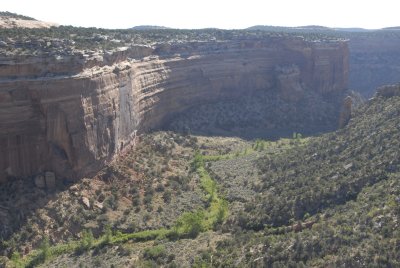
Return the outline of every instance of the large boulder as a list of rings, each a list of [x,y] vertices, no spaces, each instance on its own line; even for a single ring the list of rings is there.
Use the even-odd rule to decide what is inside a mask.
[[[81,200],[85,208],[86,209],[90,209],[91,207],[90,201],[88,197],[84,196],[83,196]]]

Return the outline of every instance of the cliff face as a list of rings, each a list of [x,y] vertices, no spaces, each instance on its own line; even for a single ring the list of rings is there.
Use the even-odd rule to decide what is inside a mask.
[[[263,90],[275,90],[285,99],[296,105],[296,101],[308,90],[324,96],[341,95],[347,87],[348,73],[348,48],[345,42],[318,43],[291,38],[271,38],[266,40],[219,42],[204,42],[157,46],[153,48],[145,47],[136,47],[106,55],[95,54],[69,58],[38,59],[34,58],[2,59],[0,74],[0,181],[9,176],[32,176],[45,171],[54,171],[58,178],[75,179],[91,174],[113,159],[120,151],[133,145],[137,133],[160,127],[168,119],[194,105],[227,99],[235,99]]]
[[[359,91],[364,95],[368,97],[373,95],[376,88],[387,84],[398,83],[400,80],[400,39],[398,34],[391,34],[383,31],[373,34],[355,34],[351,36],[349,43],[350,55],[349,63],[350,67],[349,88]]]

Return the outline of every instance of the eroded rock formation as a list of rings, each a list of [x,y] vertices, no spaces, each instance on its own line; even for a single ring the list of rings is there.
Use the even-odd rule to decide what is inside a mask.
[[[324,96],[340,95],[347,89],[348,71],[348,52],[347,43],[342,41],[320,42],[309,42],[300,38],[274,37],[262,40],[238,40],[226,42],[203,42],[156,45],[152,47],[134,47],[106,54],[81,55],[68,57],[1,59],[0,80],[0,181],[13,176],[32,176],[47,171],[55,171],[57,178],[76,179],[93,173],[116,156],[120,151],[131,146],[136,134],[161,126],[164,121],[194,105],[226,99],[233,99],[262,90],[276,90],[282,93],[282,97],[295,104],[304,92],[311,91]]]

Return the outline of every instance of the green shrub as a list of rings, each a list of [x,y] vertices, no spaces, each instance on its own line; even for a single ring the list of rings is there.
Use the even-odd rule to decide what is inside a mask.
[[[88,230],[84,230],[82,233],[81,240],[80,238],[79,245],[76,250],[77,253],[80,254],[90,249],[93,245],[94,238],[91,230],[87,231]]]
[[[143,255],[144,258],[150,260],[156,261],[158,263],[162,262],[163,259],[166,258],[167,254],[167,252],[164,245],[158,245],[153,247],[145,249]]]
[[[163,194],[163,199],[165,203],[170,203],[172,195],[171,191],[170,190],[166,190]]]
[[[50,247],[49,238],[46,236],[45,236],[40,246],[41,255],[43,260],[43,262],[47,260],[51,256]]]
[[[196,171],[199,168],[203,166],[204,166],[204,161],[203,157],[198,150],[195,154],[195,156],[192,162],[191,163],[191,169],[192,171]]]
[[[15,263],[19,263],[21,260],[21,255],[18,251],[14,251],[11,256],[11,260]]]
[[[111,243],[112,241],[112,231],[110,225],[107,225],[105,229],[105,232],[104,232],[102,244],[106,245]]]
[[[203,223],[205,219],[204,211],[200,210],[201,211],[193,212],[189,212],[183,213],[181,217],[178,220],[176,226],[178,230],[179,233],[183,236],[187,236],[191,238],[195,238],[200,232],[204,231],[204,228]]]

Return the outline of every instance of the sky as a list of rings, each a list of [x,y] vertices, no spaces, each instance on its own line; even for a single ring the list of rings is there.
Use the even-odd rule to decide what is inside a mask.
[[[400,3],[393,0],[332,0],[328,1],[318,0],[218,0],[115,0],[108,1],[100,0],[0,0],[0,11],[8,11],[36,18],[36,19],[60,24],[87,27],[110,28],[128,28],[139,25],[156,25],[177,28],[187,28],[192,29],[207,28],[239,29],[257,25],[292,26],[318,25],[332,27],[358,27],[372,29],[394,26],[400,26],[400,20],[399,9]]]

